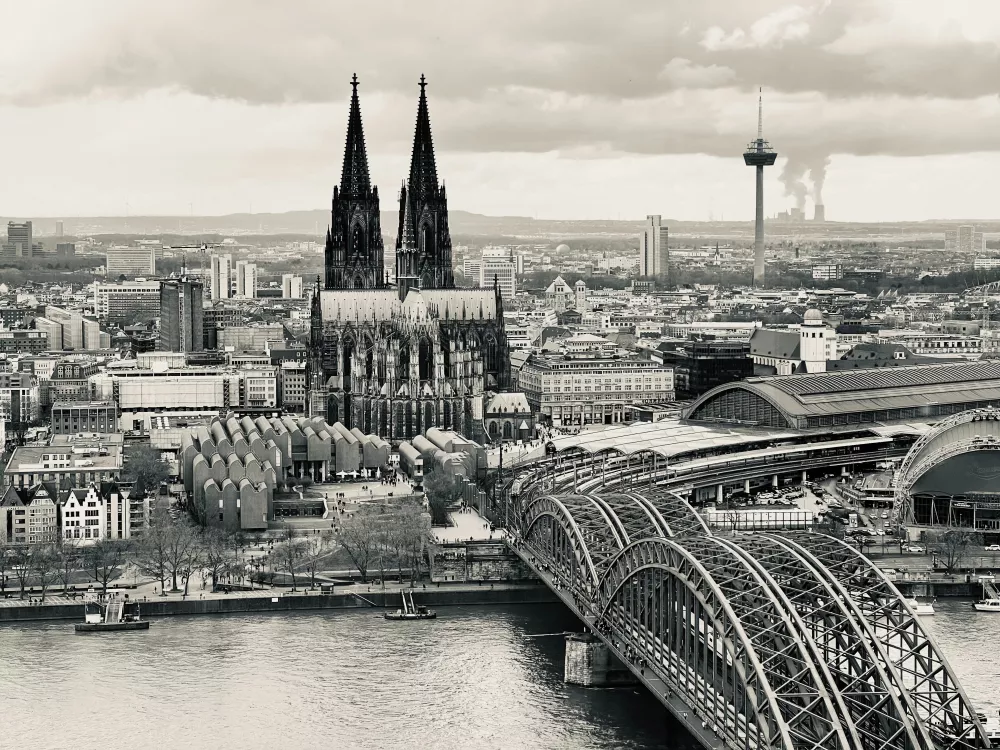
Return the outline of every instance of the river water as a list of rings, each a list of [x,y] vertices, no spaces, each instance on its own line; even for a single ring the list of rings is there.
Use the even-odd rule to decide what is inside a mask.
[[[155,621],[148,632],[77,636],[68,622],[0,626],[0,747],[22,750],[175,750],[236,750],[434,748],[687,750],[696,746],[662,706],[640,687],[597,691],[563,684],[563,638],[540,635],[580,628],[562,605],[445,608],[433,622],[391,623],[367,611],[333,611],[297,614],[167,618]],[[1000,693],[1000,651],[994,647],[1000,616],[972,613],[968,602],[938,602],[939,615],[927,621],[977,704],[996,711]]]

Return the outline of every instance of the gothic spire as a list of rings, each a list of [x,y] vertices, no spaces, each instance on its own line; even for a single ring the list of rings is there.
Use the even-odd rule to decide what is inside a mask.
[[[340,190],[341,194],[357,196],[366,196],[370,190],[370,180],[358,94],[358,80],[356,74],[351,77],[352,93]]]
[[[439,188],[425,88],[426,80],[422,73],[420,80],[420,92],[409,179],[409,190],[413,198],[422,198],[436,193]]]

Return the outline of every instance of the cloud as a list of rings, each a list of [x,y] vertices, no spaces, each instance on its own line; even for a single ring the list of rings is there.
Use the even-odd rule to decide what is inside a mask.
[[[792,5],[773,12],[754,22],[746,33],[742,28],[736,28],[727,34],[720,26],[712,26],[706,31],[701,43],[704,48],[713,52],[724,50],[737,50],[775,46],[781,47],[785,42],[804,40],[808,36],[810,29],[809,19],[812,14],[811,10],[800,6]]]
[[[660,78],[666,79],[674,86],[678,88],[714,88],[734,81],[736,77],[735,71],[728,67],[717,65],[698,65],[685,58],[674,58],[660,71]]]
[[[228,131],[220,157],[212,160],[220,180],[228,169],[241,180],[258,167],[292,180],[312,159],[339,163],[351,73],[358,72],[370,153],[407,160],[420,73],[426,73],[437,148],[458,157],[549,153],[555,161],[611,162],[627,156],[707,154],[735,161],[756,129],[756,88],[764,86],[766,135],[789,166],[792,195],[814,194],[841,156],[915,156],[1000,151],[995,72],[1000,68],[1000,3],[973,7],[956,0],[944,7],[934,0],[631,0],[609,15],[606,4],[592,0],[536,0],[512,14],[506,5],[424,0],[419,6],[395,0],[361,5],[346,18],[341,5],[324,0],[297,0],[293,7],[267,0],[181,0],[157,4],[96,0],[83,3],[35,1],[0,6],[0,26],[15,30],[0,48],[0,114],[8,139],[43,154],[52,147],[38,135],[50,131],[50,118],[67,118],[76,127],[57,136],[106,149],[109,158],[133,159],[140,142],[130,131],[152,127],[161,139],[182,138],[163,169],[196,174],[203,163],[198,132]],[[132,117],[131,128],[100,131],[91,124]]]

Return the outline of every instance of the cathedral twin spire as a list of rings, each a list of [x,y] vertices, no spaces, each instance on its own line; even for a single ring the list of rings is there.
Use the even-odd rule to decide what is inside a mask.
[[[358,93],[358,80],[355,74],[351,82],[353,90],[351,100],[340,189],[341,194],[355,195],[366,195],[371,189],[369,172]]]
[[[352,77],[352,93],[340,189],[335,189],[325,252],[327,289],[379,288],[386,286],[379,212],[378,189],[371,186],[358,93],[358,81],[356,75]],[[438,181],[426,95],[426,79],[421,75],[418,108],[409,176],[400,193],[399,230],[396,247],[396,276],[400,297],[404,299],[410,288],[454,288],[454,283],[445,191]]]

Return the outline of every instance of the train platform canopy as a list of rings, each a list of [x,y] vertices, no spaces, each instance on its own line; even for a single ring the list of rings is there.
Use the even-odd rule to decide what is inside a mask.
[[[804,429],[890,422],[931,420],[977,407],[1000,406],[1000,361],[982,361],[865,369],[854,371],[749,378],[712,389],[694,402],[684,415],[687,421],[780,429]]]
[[[628,455],[643,452],[651,452],[667,457],[686,455],[702,451],[711,451],[738,446],[761,446],[779,440],[801,437],[803,432],[791,430],[782,432],[771,429],[753,429],[712,425],[685,424],[676,419],[666,419],[655,422],[638,422],[627,425],[608,426],[598,429],[585,431],[576,435],[557,437],[552,440],[557,452],[578,449],[594,454],[605,450]]]

